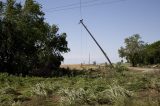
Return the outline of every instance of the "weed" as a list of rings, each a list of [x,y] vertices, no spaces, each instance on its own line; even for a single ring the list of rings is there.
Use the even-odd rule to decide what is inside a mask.
[[[111,68],[107,67],[103,68],[79,70],[78,72],[73,72],[77,70],[71,70],[70,72],[66,72],[69,71],[64,69],[63,70],[66,76],[58,77],[47,78],[37,77],[33,77],[25,76],[27,77],[9,75],[5,73],[0,73],[0,106],[45,106],[74,105],[72,106],[79,105],[90,105],[94,106],[94,105],[125,106],[123,105],[130,106],[134,106],[138,105],[145,106],[153,105],[158,106],[160,102],[159,94],[160,90],[160,79],[159,75],[139,73],[128,71],[122,65],[117,65],[116,68]],[[67,75],[71,73],[73,75]]]

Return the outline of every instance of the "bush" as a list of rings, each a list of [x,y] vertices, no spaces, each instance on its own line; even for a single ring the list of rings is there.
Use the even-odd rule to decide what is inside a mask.
[[[121,73],[125,71],[128,71],[128,68],[124,66],[123,66],[121,62],[118,62],[115,66],[115,68],[116,72],[120,72]]]

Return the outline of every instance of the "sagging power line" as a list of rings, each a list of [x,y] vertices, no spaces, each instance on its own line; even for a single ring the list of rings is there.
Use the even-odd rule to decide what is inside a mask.
[[[51,8],[50,8],[47,10],[52,9],[58,9],[70,7],[75,6],[79,6],[79,2],[75,3],[73,3],[66,5],[59,6]],[[86,1],[84,2],[80,1],[82,5],[83,4],[89,4],[97,1],[101,1],[99,0],[89,0],[91,1]]]
[[[114,0],[112,1],[105,1],[101,2],[103,1],[99,2],[92,2],[90,1],[89,3],[89,1],[85,3],[86,2],[82,2],[81,7],[85,8],[90,7],[104,5],[116,3],[125,1],[127,0]],[[72,9],[77,9],[75,8],[79,9],[80,7],[79,3],[76,3],[67,5],[61,6],[59,6],[54,8],[46,9],[46,11],[50,12],[48,11],[52,10],[52,12],[64,11]],[[92,1],[96,1],[95,0],[92,0]],[[96,0],[97,1],[98,1],[100,0]]]

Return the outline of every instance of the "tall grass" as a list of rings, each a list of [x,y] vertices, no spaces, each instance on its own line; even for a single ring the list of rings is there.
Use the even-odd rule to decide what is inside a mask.
[[[0,106],[54,106],[65,105],[63,106],[71,105],[75,106],[82,105],[89,105],[94,106],[98,105],[121,106],[135,106],[139,105],[143,106],[148,105],[158,106],[160,103],[160,76],[156,74],[149,74],[137,73],[130,71],[123,66],[119,65],[112,69],[107,67],[102,69],[98,67],[96,70],[92,69],[86,70],[82,72],[79,71],[80,75],[72,76],[54,77],[50,78],[32,77],[28,77],[16,76],[5,74],[0,73]]]

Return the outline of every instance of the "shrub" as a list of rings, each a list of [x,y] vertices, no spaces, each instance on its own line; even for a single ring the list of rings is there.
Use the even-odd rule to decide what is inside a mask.
[[[117,86],[113,85],[115,86],[110,86],[110,88],[103,91],[98,94],[98,98],[99,96],[98,101],[100,104],[106,104],[104,103],[110,104],[119,103],[117,102],[122,102],[123,103],[125,99],[132,97],[133,94],[129,91],[119,86]]]

